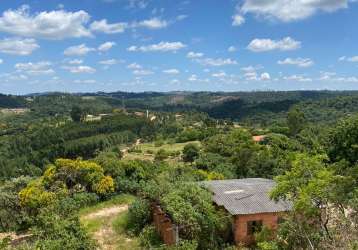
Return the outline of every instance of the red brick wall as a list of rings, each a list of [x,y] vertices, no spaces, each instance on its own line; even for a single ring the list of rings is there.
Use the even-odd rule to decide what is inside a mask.
[[[159,205],[153,205],[152,208],[153,218],[154,224],[163,241],[166,245],[174,245],[176,242],[174,227],[174,225],[169,217],[164,213]]]
[[[274,231],[276,231],[278,226],[278,219],[280,214],[278,213],[261,213],[259,214],[237,215],[236,216],[234,222],[234,239],[236,244],[250,245],[250,244],[254,243],[254,239],[253,235],[248,235],[247,228],[247,222],[252,221],[262,221],[262,225]]]

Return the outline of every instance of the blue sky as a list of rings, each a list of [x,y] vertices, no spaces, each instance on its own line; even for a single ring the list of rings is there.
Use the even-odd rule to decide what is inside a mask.
[[[18,94],[49,91],[82,92],[107,91],[169,91],[178,90],[207,91],[333,89],[358,89],[358,32],[356,24],[358,5],[357,0],[266,0],[80,0],[56,0],[40,1],[1,0],[0,9],[0,92]]]

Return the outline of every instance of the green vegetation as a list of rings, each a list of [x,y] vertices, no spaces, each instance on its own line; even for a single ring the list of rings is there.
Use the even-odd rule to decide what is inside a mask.
[[[12,239],[0,239],[0,247],[7,249],[94,249],[98,248],[127,249],[233,249],[231,218],[226,211],[213,205],[211,194],[201,185],[200,181],[255,177],[276,179],[277,185],[271,194],[273,199],[284,199],[292,202],[294,210],[287,214],[276,235],[264,229],[256,234],[258,249],[356,249],[358,244],[357,218],[358,204],[358,92],[297,92],[210,93],[117,93],[81,96],[57,93],[30,97],[0,96],[0,108],[28,108],[26,113],[0,115],[0,232],[30,236],[15,246],[11,246]],[[152,223],[151,207],[158,204],[178,227],[180,242],[177,246],[164,246]],[[86,119],[89,114],[99,119]],[[143,116],[149,108],[149,117]]]
[[[81,223],[83,224],[85,229],[98,243],[100,248],[123,249],[140,249],[138,239],[126,231],[128,223],[128,215],[127,206],[136,200],[134,196],[125,194],[121,194],[113,197],[109,200],[97,204],[93,206],[84,208],[79,211],[80,219]]]

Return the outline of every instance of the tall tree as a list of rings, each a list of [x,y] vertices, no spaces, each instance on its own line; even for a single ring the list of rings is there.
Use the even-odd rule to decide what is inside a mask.
[[[304,113],[297,108],[293,108],[288,112],[287,119],[287,126],[288,124],[290,134],[293,136],[297,135],[298,133],[304,129],[307,123]]]
[[[71,117],[74,122],[79,122],[83,119],[84,115],[84,113],[80,106],[74,105],[76,106],[73,106],[70,113]]]

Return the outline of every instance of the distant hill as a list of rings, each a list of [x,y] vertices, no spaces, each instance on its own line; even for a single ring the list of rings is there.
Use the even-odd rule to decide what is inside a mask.
[[[25,97],[20,96],[6,95],[0,94],[0,108],[18,108],[25,107],[26,105],[26,101]]]
[[[190,92],[186,91],[164,92],[142,92],[138,93],[117,91],[119,92],[73,93],[74,94],[56,92],[38,93],[22,96],[0,95],[0,107],[5,108],[13,108],[27,106],[36,110],[41,110],[48,109],[45,113],[61,113],[66,112],[71,109],[71,106],[79,104],[87,106],[90,111],[94,109],[98,112],[104,112],[116,108],[121,108],[170,112],[198,111],[208,113],[211,117],[219,119],[228,119],[249,124],[265,124],[280,123],[285,120],[287,111],[294,106],[296,106],[303,110],[309,120],[313,122],[334,122],[338,119],[346,115],[358,112],[358,91],[268,91],[246,92]],[[32,97],[35,102],[27,104],[25,97]],[[83,97],[91,97],[91,99],[85,98]]]

